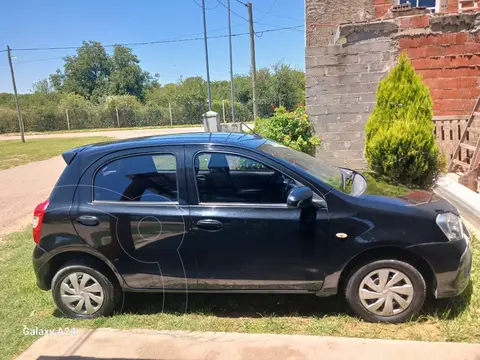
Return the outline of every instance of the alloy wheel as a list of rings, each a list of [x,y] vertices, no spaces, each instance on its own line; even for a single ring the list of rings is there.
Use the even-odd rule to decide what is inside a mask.
[[[79,314],[92,314],[100,309],[104,301],[104,292],[102,287],[98,281],[92,276],[83,272],[75,272],[64,278],[60,287],[60,297],[63,304],[72,311]]]
[[[398,270],[389,268],[381,268],[371,272],[363,278],[359,288],[359,297],[365,309],[374,314],[384,316],[391,316],[399,314],[403,312],[409,307],[412,302],[414,294],[414,289],[411,280],[402,272]]]

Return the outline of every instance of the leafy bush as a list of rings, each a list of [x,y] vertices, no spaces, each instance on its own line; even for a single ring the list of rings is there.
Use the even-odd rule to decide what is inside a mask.
[[[16,110],[11,109],[7,108],[0,108],[0,133],[5,133],[14,132],[18,131],[18,116]]]
[[[380,175],[393,182],[410,186],[427,187],[433,184],[437,177],[445,169],[445,159],[439,150],[433,134],[432,115],[433,117],[432,102],[428,89],[424,84],[421,77],[414,70],[407,56],[402,54],[398,63],[384,80],[380,82],[377,94],[377,104],[366,125],[366,144],[365,155],[371,169]]]
[[[267,138],[281,143],[287,146],[314,156],[316,146],[320,145],[321,140],[315,136],[311,122],[310,122],[303,106],[298,106],[295,110],[291,112],[287,111],[284,107],[275,108],[274,116],[270,118],[258,118],[255,122],[255,132]]]

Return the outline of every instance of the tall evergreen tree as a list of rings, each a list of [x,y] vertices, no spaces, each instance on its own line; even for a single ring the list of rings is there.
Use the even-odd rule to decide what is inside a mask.
[[[370,168],[379,174],[395,182],[407,185],[424,187],[432,184],[445,166],[445,160],[439,150],[433,134],[433,107],[429,91],[422,79],[415,71],[406,55],[402,54],[397,64],[385,79],[380,82],[377,94],[377,104],[366,125],[366,147],[365,152]]]

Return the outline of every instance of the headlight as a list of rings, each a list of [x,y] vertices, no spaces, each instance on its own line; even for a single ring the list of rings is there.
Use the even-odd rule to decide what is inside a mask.
[[[436,219],[436,222],[441,229],[450,241],[459,240],[463,239],[463,225],[459,217],[459,216],[449,212],[447,213],[439,214]]]

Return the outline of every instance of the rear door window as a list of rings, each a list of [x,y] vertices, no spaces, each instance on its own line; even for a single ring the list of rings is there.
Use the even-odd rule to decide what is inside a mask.
[[[99,168],[94,177],[94,201],[120,201],[127,202],[131,201],[142,202],[178,202],[177,173],[177,165],[175,156],[171,154],[153,154],[151,155],[141,155],[126,157],[114,160],[106,164]]]

